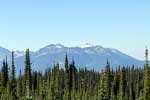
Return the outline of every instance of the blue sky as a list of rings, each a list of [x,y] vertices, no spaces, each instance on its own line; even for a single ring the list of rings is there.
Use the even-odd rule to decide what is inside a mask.
[[[56,43],[60,43],[65,45],[70,46],[78,45],[86,43],[97,44],[101,45],[105,47],[115,48],[120,50],[130,55],[139,59],[144,59],[144,52],[145,46],[150,47],[150,0],[1,0],[0,3],[0,46],[10,49],[15,49],[24,50],[25,48],[29,48],[34,51],[46,45]]]

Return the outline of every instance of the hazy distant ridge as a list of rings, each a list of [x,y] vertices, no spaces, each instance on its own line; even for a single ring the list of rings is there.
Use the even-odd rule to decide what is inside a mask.
[[[31,50],[31,61],[33,70],[39,70],[44,71],[46,68],[51,67],[53,66],[54,62],[59,62],[62,66],[64,61],[64,57],[67,53],[71,63],[72,59],[74,59],[77,66],[78,67],[86,67],[90,69],[100,70],[101,69],[105,66],[106,60],[107,59],[108,59],[113,67],[115,67],[118,65],[128,65],[143,66],[143,62],[125,54],[116,49],[110,48],[105,48],[99,45],[83,44],[85,45],[71,47],[67,47],[61,44],[51,44],[49,45],[44,47],[35,52],[32,52]],[[21,69],[23,70],[24,68],[24,63],[25,53],[26,52],[17,50],[16,52],[15,50],[15,61],[17,72]],[[0,59],[1,63],[2,61],[5,57],[7,54],[8,58],[9,62],[10,62],[11,52],[10,50],[0,47]]]

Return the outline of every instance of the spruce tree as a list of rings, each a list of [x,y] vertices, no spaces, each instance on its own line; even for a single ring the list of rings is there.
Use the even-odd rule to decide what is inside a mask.
[[[97,100],[109,100],[108,92],[107,81],[107,77],[106,79],[107,74],[106,76],[107,73],[106,72],[102,72],[101,75],[100,83],[98,93]]]
[[[111,91],[111,79],[110,68],[110,64],[107,58],[107,64],[106,62],[105,70],[106,76],[105,76],[107,81],[106,82],[107,89],[106,89],[108,93],[108,97],[110,97]]]
[[[72,69],[72,83],[71,96],[71,100],[77,100],[77,96],[75,95],[77,95],[77,91],[75,90],[77,90],[76,83],[77,85],[76,78],[76,72],[75,63],[73,59],[71,66],[70,66]]]
[[[23,81],[21,71],[20,69],[19,74],[17,86],[17,96],[20,100],[22,98],[23,94],[23,89],[24,85],[23,87]]]
[[[4,87],[3,88],[2,78],[2,74],[0,70],[0,97],[3,93]]]
[[[9,71],[7,59],[7,55],[5,61],[6,62],[5,65],[5,77],[6,85],[9,80]]]
[[[146,100],[150,100],[150,71],[148,61],[148,51],[146,48],[146,54],[145,52],[146,56],[144,57],[146,57],[144,69],[144,98],[142,99]]]
[[[54,100],[62,100],[60,86],[60,74],[59,67],[59,63],[57,63],[55,67],[55,95],[56,95]]]
[[[125,71],[125,67],[123,67],[120,73],[120,80],[119,89],[119,93],[118,97],[119,95],[118,99],[121,100],[127,100],[125,99],[126,95],[126,84]]]
[[[110,99],[111,87],[110,89],[111,85],[111,81],[110,70],[110,65],[108,59],[105,67],[105,70],[102,74],[101,80],[100,83],[99,94],[98,92],[99,97],[98,95],[99,100],[109,100]]]
[[[70,94],[69,87],[70,89],[69,78],[69,64],[67,54],[65,57],[65,61],[64,65],[65,69],[65,83],[64,94],[63,99],[66,100],[70,100],[71,95]]]
[[[28,99],[26,100],[31,99],[32,83],[31,80],[31,68],[30,57],[30,53],[28,48],[26,51],[25,65],[25,72],[24,70],[25,74],[25,99]]]
[[[16,95],[16,81],[15,70],[14,57],[14,52],[12,50],[12,66],[11,79],[11,90],[12,100],[16,100],[17,96]]]
[[[54,66],[52,70],[52,72],[50,84],[50,100],[54,100],[55,96],[55,72],[54,67],[55,69],[55,63]]]
[[[129,83],[128,81],[129,87],[129,100],[135,100],[135,96],[134,85],[134,77],[133,79],[134,75],[134,67],[133,65],[130,71],[129,78]]]
[[[117,74],[115,72],[113,83],[112,81],[111,90],[111,98],[110,96],[111,99],[109,100],[117,100],[118,89],[117,86],[118,85],[117,78]]]
[[[3,60],[2,73],[2,79],[3,87],[5,87],[6,88],[8,80],[8,76],[9,78],[8,73],[8,69],[7,58],[6,56],[6,60]]]

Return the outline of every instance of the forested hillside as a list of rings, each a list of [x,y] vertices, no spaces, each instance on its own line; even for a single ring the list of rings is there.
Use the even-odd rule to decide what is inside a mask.
[[[115,70],[111,68],[111,64],[109,63],[109,59],[107,60],[106,58],[106,64],[105,69],[104,69],[100,72],[99,72],[92,70],[87,70],[86,68],[78,69],[76,68],[75,61],[71,59],[68,59],[67,54],[64,58],[64,67],[59,67],[59,62],[55,62],[54,66],[53,67],[48,69],[43,73],[39,71],[39,72],[32,70],[32,65],[30,61],[30,54],[29,49],[26,50],[25,63],[24,72],[20,72],[19,76],[16,77],[15,70],[16,70],[14,58],[14,52],[12,52],[12,65],[8,67],[7,61],[7,57],[4,59],[2,68],[0,72],[0,99],[3,100],[150,100],[150,68],[148,62],[148,50],[146,50],[146,56],[145,67],[143,64],[143,67],[139,68],[135,68],[133,64],[133,66],[118,66]],[[69,60],[72,60],[71,63],[69,63]]]

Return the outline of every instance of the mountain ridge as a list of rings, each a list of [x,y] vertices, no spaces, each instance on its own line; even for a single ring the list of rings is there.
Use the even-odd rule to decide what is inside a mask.
[[[99,45],[95,45],[87,44],[80,46],[68,47],[61,44],[50,44],[36,51],[31,51],[30,54],[31,59],[32,67],[33,70],[37,70],[44,71],[45,69],[53,66],[54,62],[59,62],[61,66],[63,66],[64,58],[67,53],[69,60],[70,60],[74,59],[77,67],[80,68],[86,67],[89,69],[100,70],[105,66],[107,58],[109,60],[111,65],[113,68],[119,65],[122,65],[127,66],[127,65],[131,66],[133,65],[138,66],[142,66],[144,65],[143,61],[139,60],[120,51],[116,49],[112,48],[105,48]],[[19,69],[24,70],[24,66],[25,52],[23,51],[16,50],[15,53],[15,61],[17,73],[18,73]],[[8,56],[8,60],[10,66],[11,63],[11,51],[2,47],[0,47],[0,63],[6,57],[4,56]]]

